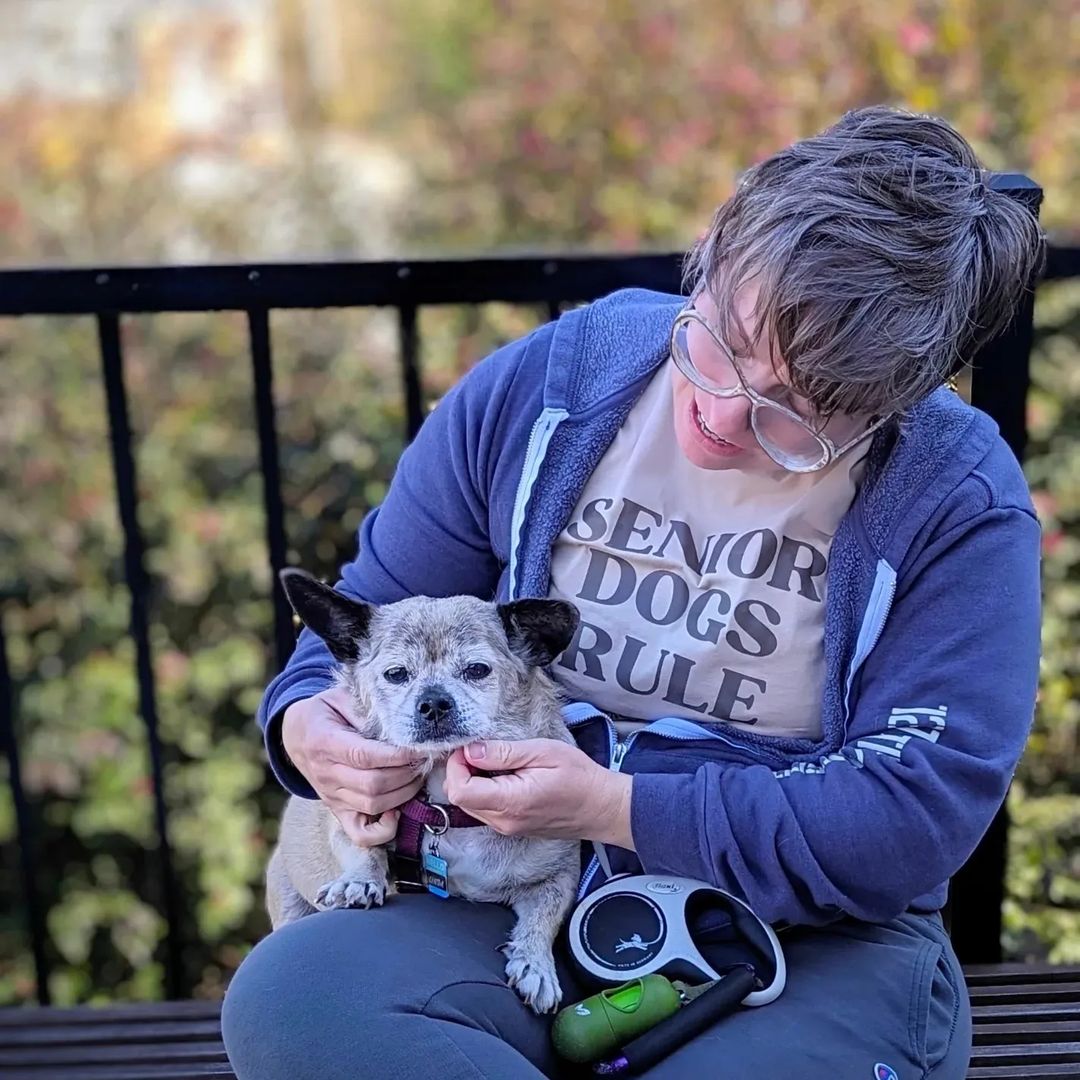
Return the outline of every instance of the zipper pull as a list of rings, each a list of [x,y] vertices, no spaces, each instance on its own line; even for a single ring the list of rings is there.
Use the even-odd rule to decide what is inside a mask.
[[[615,746],[613,754],[611,767],[613,771],[618,772],[620,768],[627,749],[627,744],[622,741],[618,741]]]

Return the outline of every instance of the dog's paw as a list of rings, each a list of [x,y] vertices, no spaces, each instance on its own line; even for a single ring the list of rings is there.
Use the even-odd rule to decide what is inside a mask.
[[[349,908],[361,908],[366,909],[383,905],[386,893],[386,883],[367,880],[355,879],[343,876],[323,886],[316,896],[316,906],[323,910]]]
[[[554,960],[551,954],[531,955],[510,943],[501,950],[508,957],[505,971],[510,985],[533,1011],[539,1014],[554,1012],[563,997],[557,975]]]

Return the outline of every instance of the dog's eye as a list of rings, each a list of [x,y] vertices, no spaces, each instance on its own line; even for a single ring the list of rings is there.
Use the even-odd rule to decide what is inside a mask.
[[[389,682],[393,684],[401,684],[408,680],[408,673],[407,669],[401,666],[397,666],[387,669],[384,673],[384,678]]]
[[[466,678],[472,680],[478,680],[487,677],[491,672],[490,666],[484,663],[479,662],[468,665],[464,670],[463,673]]]

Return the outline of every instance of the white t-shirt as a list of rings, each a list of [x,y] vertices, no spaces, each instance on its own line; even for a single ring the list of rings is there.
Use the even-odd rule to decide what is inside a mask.
[[[673,413],[672,363],[670,358],[654,375],[590,477],[567,525],[553,546],[550,597],[571,600],[583,618],[573,641],[551,667],[553,675],[568,696],[613,714],[622,733],[663,715],[748,726],[762,735],[819,738],[824,659],[823,642],[826,572],[833,535],[852,501],[864,466],[865,449],[861,446],[821,472],[803,474],[701,469],[686,458],[676,440]]]

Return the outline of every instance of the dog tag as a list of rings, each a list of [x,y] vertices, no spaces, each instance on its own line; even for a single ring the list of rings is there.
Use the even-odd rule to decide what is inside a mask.
[[[424,881],[429,892],[442,898],[449,898],[447,874],[448,865],[446,860],[434,854],[428,853],[423,856],[423,873]]]

